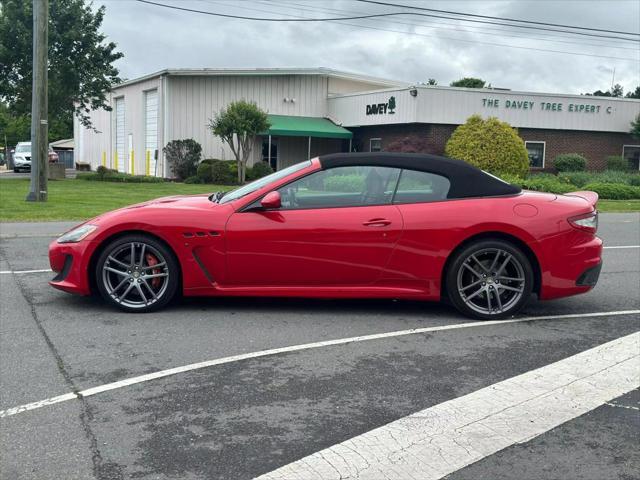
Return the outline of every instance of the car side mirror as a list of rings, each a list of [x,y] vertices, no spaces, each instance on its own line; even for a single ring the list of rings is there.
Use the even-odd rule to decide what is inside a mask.
[[[262,208],[267,209],[277,209],[281,207],[281,197],[279,191],[273,191],[264,196],[261,202]]]

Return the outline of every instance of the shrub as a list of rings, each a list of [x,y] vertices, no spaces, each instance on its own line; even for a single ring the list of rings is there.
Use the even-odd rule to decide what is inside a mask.
[[[229,164],[234,162],[230,162],[218,160],[211,164],[211,182],[216,184],[229,185],[233,184],[237,181]]]
[[[200,177],[196,175],[197,176],[192,176],[185,179],[184,182],[186,184],[200,184],[205,183]]]
[[[619,200],[640,199],[640,187],[622,184],[604,183],[599,183],[595,182],[585,185],[584,189],[597,192],[601,199],[606,199]]]
[[[509,124],[492,117],[484,120],[478,115],[473,115],[462,125],[456,128],[446,145],[445,152],[447,156],[460,159],[498,176],[505,174],[510,174],[524,177],[529,170],[528,154],[523,141]]]
[[[202,149],[201,145],[193,139],[185,139],[183,140],[174,140],[170,142],[164,147],[163,151],[167,159],[172,176],[180,180],[183,180],[197,173],[197,167],[200,161]]]
[[[633,186],[640,186],[640,174],[632,174],[631,176],[630,174],[629,184]]]
[[[338,176],[333,176],[327,177],[324,181],[324,187],[326,191],[341,192],[345,192],[364,191],[364,178],[359,175],[340,175]]]
[[[255,180],[264,177],[274,172],[270,165],[267,162],[261,161],[251,167],[247,169],[247,180]]]
[[[561,194],[567,193],[576,190],[575,186],[553,175],[543,174],[539,175],[535,175],[529,178],[522,180],[521,187],[525,189],[546,192]]]
[[[211,162],[207,161],[202,161],[197,168],[196,177],[201,180],[201,183],[212,183],[212,166]],[[186,184],[186,178],[185,181]]]
[[[569,171],[573,172],[584,171],[586,168],[587,163],[587,159],[581,155],[576,153],[569,153],[567,154],[562,154],[555,157],[554,162],[555,169],[559,172],[565,172]]]
[[[626,171],[630,169],[629,162],[625,158],[621,156],[608,156],[606,159],[607,170]]]
[[[563,172],[558,174],[558,177],[561,181],[569,183],[575,186],[580,188],[589,183],[594,181],[594,173],[588,172],[579,171],[577,172]]]
[[[504,181],[513,185],[520,186],[520,188],[525,180],[521,177],[516,175],[510,174],[501,174],[499,178]]]
[[[92,181],[116,182],[125,183],[162,183],[166,180],[161,177],[146,176],[140,175],[132,175],[111,170],[105,173],[92,172],[90,173],[78,173],[76,177],[81,180]]]

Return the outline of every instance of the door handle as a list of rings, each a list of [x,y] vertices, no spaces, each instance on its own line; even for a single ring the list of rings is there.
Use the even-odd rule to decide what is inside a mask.
[[[386,219],[382,218],[376,218],[368,221],[363,222],[364,227],[365,226],[372,227],[384,227],[390,225],[392,222]]]

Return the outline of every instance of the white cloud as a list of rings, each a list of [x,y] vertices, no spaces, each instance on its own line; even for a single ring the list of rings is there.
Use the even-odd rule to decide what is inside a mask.
[[[609,87],[614,67],[617,81],[628,91],[640,83],[640,48],[638,43],[615,42],[626,49],[603,47],[612,40],[569,36],[559,39],[554,32],[534,31],[510,31],[500,34],[500,27],[482,24],[453,26],[455,21],[414,17],[394,17],[377,20],[355,20],[347,22],[374,28],[368,29],[334,23],[270,23],[235,20],[165,9],[129,0],[106,0],[107,12],[103,28],[111,40],[116,42],[126,56],[117,63],[124,77],[131,78],[169,67],[309,67],[322,66],[412,82],[436,78],[440,84],[446,84],[463,76],[479,76],[496,86],[514,89],[566,93],[588,92]],[[606,2],[583,0],[522,0],[424,2],[395,0],[410,5],[563,24],[573,24],[623,31],[640,31],[640,2],[633,0],[610,0]],[[251,16],[342,16],[349,12],[375,13],[399,9],[359,3],[351,0],[277,0],[273,3],[261,0],[156,0],[163,3],[196,9]],[[502,44],[517,47],[567,51],[635,59],[635,61],[608,59],[488,45],[484,43]],[[544,40],[560,40],[573,43],[554,43]],[[424,24],[419,27],[406,24]]]

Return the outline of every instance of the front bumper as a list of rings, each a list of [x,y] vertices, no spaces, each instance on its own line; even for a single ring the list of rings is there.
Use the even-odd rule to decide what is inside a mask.
[[[82,241],[74,243],[59,244],[55,239],[49,246],[49,259],[51,268],[57,275],[48,283],[53,287],[66,292],[83,295],[91,295],[91,288],[89,278],[90,272],[89,265],[91,257],[97,246],[94,242],[88,241]]]

